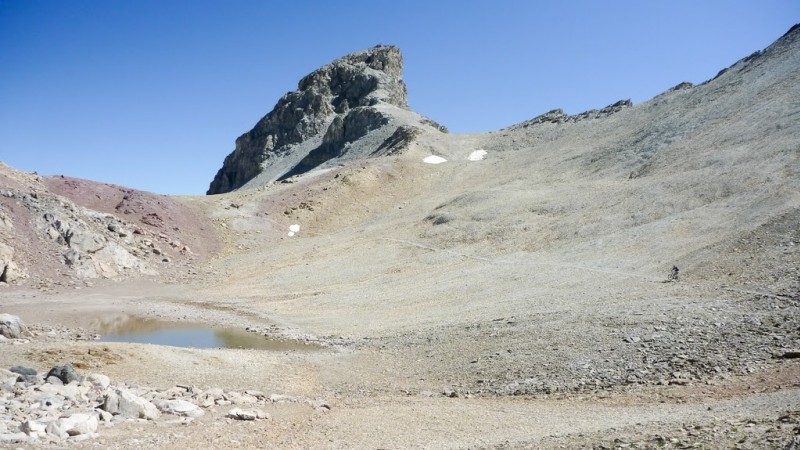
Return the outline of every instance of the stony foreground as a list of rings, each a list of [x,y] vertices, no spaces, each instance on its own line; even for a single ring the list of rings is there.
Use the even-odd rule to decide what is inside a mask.
[[[120,424],[154,421],[162,425],[187,425],[197,418],[202,417],[209,408],[231,406],[224,418],[247,421],[267,420],[271,417],[258,407],[274,403],[302,403],[321,412],[331,409],[325,401],[298,398],[275,394],[267,396],[263,392],[251,390],[239,392],[213,388],[203,390],[192,386],[177,386],[164,390],[113,382],[106,376],[97,372],[82,376],[71,366],[56,366],[44,376],[37,374],[34,369],[16,366],[8,370],[0,369],[0,444],[78,442],[99,437],[101,430]]]

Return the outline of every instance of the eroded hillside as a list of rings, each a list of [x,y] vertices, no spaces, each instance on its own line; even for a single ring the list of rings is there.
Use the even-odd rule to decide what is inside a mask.
[[[2,194],[0,205],[3,258],[0,266],[5,267],[5,282],[40,287],[47,289],[82,284],[86,281],[99,278],[118,279],[161,275],[166,279],[184,276],[191,272],[190,264],[203,260],[218,250],[216,232],[200,213],[182,204],[180,200],[116,186],[60,176],[47,177],[19,172],[2,165],[0,172]]]

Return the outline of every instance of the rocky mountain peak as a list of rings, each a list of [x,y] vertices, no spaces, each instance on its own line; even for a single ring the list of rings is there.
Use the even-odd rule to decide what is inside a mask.
[[[338,113],[350,107],[373,106],[381,102],[408,109],[406,86],[402,79],[403,71],[403,61],[400,49],[394,46],[377,46],[370,49],[345,56],[313,72],[301,80],[298,85],[298,91],[311,91],[331,97],[331,102]]]
[[[402,78],[404,61],[398,47],[380,45],[367,50],[347,55],[324,66],[301,79],[297,90],[286,94],[279,100],[274,109],[259,121],[254,128],[237,139],[235,151],[228,156],[209,187],[208,194],[222,193],[237,189],[267,169],[277,177],[290,171],[314,149],[315,145],[304,147],[298,144],[314,142],[317,150],[312,158],[303,162],[301,167],[305,170],[342,153],[344,145],[389,122],[376,108],[384,105],[408,111],[407,90]]]

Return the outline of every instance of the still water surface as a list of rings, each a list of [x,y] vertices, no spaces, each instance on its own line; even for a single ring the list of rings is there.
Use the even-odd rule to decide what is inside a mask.
[[[133,316],[120,316],[96,322],[94,326],[101,334],[100,342],[113,342],[142,343],[168,346],[205,349],[212,348],[245,349],[253,349],[277,351],[306,351],[319,350],[321,346],[294,341],[283,341],[271,339],[261,335],[234,328],[217,328],[198,323],[164,321]]]

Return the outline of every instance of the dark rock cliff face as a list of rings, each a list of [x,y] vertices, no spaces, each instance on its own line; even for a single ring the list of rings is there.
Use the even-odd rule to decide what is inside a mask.
[[[279,100],[274,109],[258,122],[254,128],[237,139],[235,150],[225,158],[223,165],[211,183],[208,194],[224,193],[239,188],[277,160],[293,151],[293,146],[322,135],[322,144],[306,155],[299,164],[287,170],[286,176],[308,170],[338,154],[346,142],[351,142],[388,121],[375,107],[379,105],[388,105],[408,110],[406,87],[402,79],[403,63],[400,49],[392,46],[378,46],[368,50],[348,55],[333,62],[304,77],[299,83],[297,91],[288,93]]]
[[[324,162],[342,155],[346,143],[356,141],[370,131],[388,123],[388,118],[374,108],[368,107],[358,107],[351,110],[347,115],[336,115],[328,128],[322,140],[322,144],[312,150],[291,170],[280,178],[286,178],[306,172],[320,165]]]

